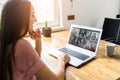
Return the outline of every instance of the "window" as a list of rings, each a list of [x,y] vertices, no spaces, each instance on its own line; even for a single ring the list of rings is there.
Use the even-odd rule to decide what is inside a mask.
[[[48,21],[49,27],[52,27],[57,26],[61,23],[60,22],[59,18],[60,20],[59,15],[58,4],[58,0],[31,0],[31,1],[33,5],[35,10],[35,14],[37,19],[37,23],[36,21],[35,26],[40,27],[40,26],[43,27],[44,26],[44,22],[47,21]]]
[[[44,26],[44,22],[47,21],[48,21],[49,27],[53,27],[61,25],[60,24],[60,19],[59,12],[59,8],[58,1],[60,0],[30,0],[34,7],[35,11],[35,15],[37,19],[37,22],[35,24],[36,27],[43,27]],[[2,4],[6,1],[8,0],[0,0],[0,4]]]
[[[4,0],[0,0],[0,4],[3,4],[4,2]]]

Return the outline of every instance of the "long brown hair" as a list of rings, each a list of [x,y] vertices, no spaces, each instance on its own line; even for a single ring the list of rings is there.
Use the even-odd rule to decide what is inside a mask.
[[[0,80],[14,80],[13,77],[13,67],[12,69],[13,62],[15,65],[14,52],[14,48],[17,41],[25,36],[28,31],[29,27],[30,11],[31,7],[31,3],[29,1],[25,0],[9,0],[4,6],[2,10],[1,20],[0,37]]]

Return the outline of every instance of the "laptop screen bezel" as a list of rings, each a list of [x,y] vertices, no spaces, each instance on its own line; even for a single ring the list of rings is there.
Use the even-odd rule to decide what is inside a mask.
[[[70,29],[67,41],[67,46],[70,46],[68,47],[74,50],[79,51],[83,53],[87,53],[89,55],[96,55],[98,48],[99,43],[101,38],[102,30],[102,29],[91,27],[79,25],[76,25],[72,24],[70,28]],[[85,29],[93,31],[95,31],[99,32],[98,42],[97,43],[96,47],[95,52],[82,48],[79,47],[71,44],[69,42],[70,35],[73,28],[78,28]]]

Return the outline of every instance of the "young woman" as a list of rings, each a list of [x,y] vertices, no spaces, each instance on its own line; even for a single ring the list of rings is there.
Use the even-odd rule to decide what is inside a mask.
[[[64,79],[65,71],[65,66],[66,64],[70,59],[68,55],[64,53],[65,54],[60,55],[60,56],[58,59],[58,65],[56,69],[56,71],[52,72],[44,63],[40,58],[41,54],[41,34],[39,29],[38,29],[35,31],[33,31],[33,27],[32,26],[36,19],[34,15],[34,11],[33,7],[29,1],[27,0],[9,0],[4,6],[2,12],[1,20],[0,37],[0,80],[36,80],[36,76],[37,77],[41,80],[62,80]],[[35,40],[35,49],[32,47],[30,43],[23,38],[27,33],[28,31],[29,33],[31,38]]]

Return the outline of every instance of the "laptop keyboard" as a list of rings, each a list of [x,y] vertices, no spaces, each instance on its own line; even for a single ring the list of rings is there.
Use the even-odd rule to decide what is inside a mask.
[[[61,50],[59,51],[64,52],[70,55],[82,60],[86,60],[86,59],[90,57],[88,56],[83,54],[72,50],[65,47],[62,48],[57,50]]]

